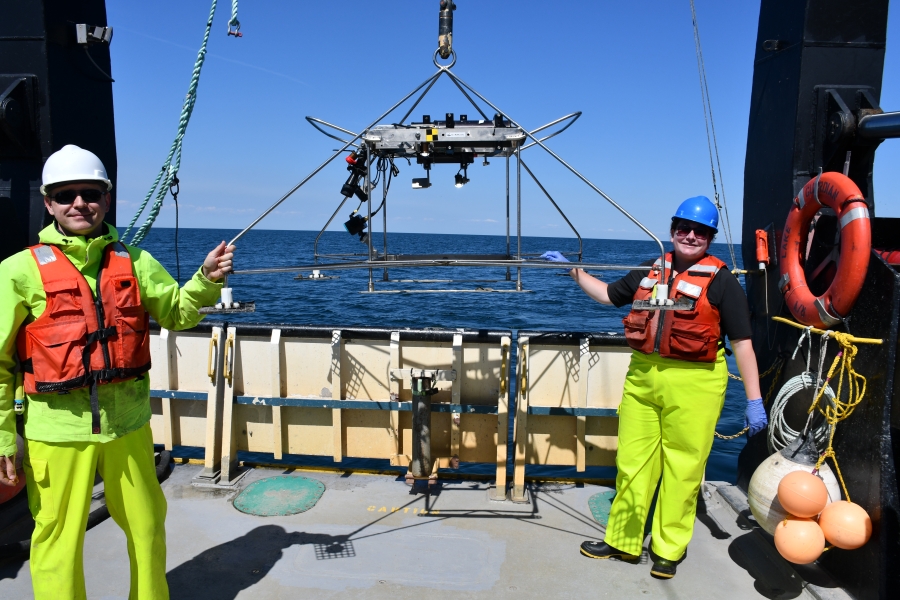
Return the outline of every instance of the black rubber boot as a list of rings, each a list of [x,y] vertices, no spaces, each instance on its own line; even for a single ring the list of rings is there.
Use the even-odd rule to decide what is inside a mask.
[[[653,565],[650,572],[653,577],[663,579],[670,579],[674,577],[676,573],[677,562],[668,560],[654,555],[653,560]]]
[[[623,552],[614,548],[603,542],[598,542],[586,541],[581,544],[580,550],[581,554],[594,559],[615,559],[627,562],[639,562],[640,557]]]

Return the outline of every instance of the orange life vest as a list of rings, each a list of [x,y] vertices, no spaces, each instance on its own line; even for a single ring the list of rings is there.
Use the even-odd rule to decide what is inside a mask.
[[[684,272],[678,274],[670,284],[671,299],[692,304],[692,310],[638,310],[633,308],[624,321],[626,339],[632,348],[646,354],[657,351],[660,356],[695,362],[716,362],[721,334],[719,310],[708,301],[707,290],[719,270],[727,265],[716,257],[707,255]],[[661,282],[662,269],[658,258],[651,271],[642,281],[634,297],[635,301],[652,299],[655,286]],[[672,254],[668,253],[665,258],[665,273],[671,273]]]
[[[30,394],[60,392],[87,387],[91,389],[92,433],[100,433],[99,404],[96,385],[130,379],[149,371],[151,365],[149,342],[149,315],[141,303],[140,292],[127,248],[119,241],[106,246],[98,273],[95,296],[85,278],[59,248],[51,245],[38,245],[30,249],[38,265],[46,298],[46,309],[40,317],[20,329],[17,336],[17,352],[23,367],[25,391]]]

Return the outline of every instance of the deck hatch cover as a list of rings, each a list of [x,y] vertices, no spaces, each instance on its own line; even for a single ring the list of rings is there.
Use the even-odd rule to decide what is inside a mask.
[[[283,516],[305,512],[314,507],[325,491],[325,485],[320,481],[304,477],[284,475],[259,480],[250,484],[235,498],[234,503],[235,508],[244,513],[259,516]]]

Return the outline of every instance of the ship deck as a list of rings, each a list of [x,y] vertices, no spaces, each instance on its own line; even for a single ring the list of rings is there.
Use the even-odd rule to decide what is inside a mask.
[[[530,482],[529,504],[490,501],[488,481],[444,480],[429,494],[416,493],[400,476],[254,468],[239,482],[244,486],[256,480],[282,474],[317,479],[325,485],[325,493],[314,507],[304,513],[280,517],[256,517],[239,512],[232,504],[236,491],[195,488],[190,481],[202,468],[194,464],[176,464],[162,485],[168,501],[168,580],[172,598],[231,600],[235,598],[477,598],[668,598],[712,599],[791,598],[848,598],[816,568],[797,568],[782,560],[760,529],[747,519],[740,494],[730,484],[706,483],[690,549],[674,580],[656,580],[649,575],[650,560],[645,549],[640,564],[592,560],[578,554],[583,539],[602,539],[605,528],[592,517],[587,499],[611,488],[588,483]],[[110,518],[87,531],[84,556],[88,598],[127,598],[129,571],[124,534]],[[0,597],[9,600],[33,597],[27,560],[0,564]]]

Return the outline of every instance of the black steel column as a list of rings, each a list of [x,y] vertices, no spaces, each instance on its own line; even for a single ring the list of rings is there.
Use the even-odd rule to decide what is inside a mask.
[[[427,377],[414,377],[412,381],[412,452],[410,470],[414,478],[427,478],[432,474],[433,462],[431,447],[431,397],[438,391],[432,387],[433,383],[432,379]]]
[[[753,340],[761,371],[767,369],[779,357],[790,359],[800,331],[771,322],[771,315],[790,316],[779,288],[778,246],[791,202],[803,185],[820,171],[842,171],[850,151],[849,177],[860,187],[873,216],[877,214],[872,183],[874,156],[881,139],[869,135],[875,126],[858,128],[856,124],[881,112],[880,100],[887,28],[888,0],[762,0],[755,57],[745,169],[742,251],[745,265],[755,265],[755,230],[769,229],[772,264],[767,278],[754,273],[746,276],[754,335]],[[897,479],[894,466],[900,418],[889,424],[894,396],[900,284],[895,271],[873,256],[863,291],[850,316],[849,329],[854,335],[885,338],[885,347],[861,347],[855,366],[870,381],[866,398],[850,418],[838,425],[834,446],[853,501],[864,507],[873,519],[873,540],[857,551],[831,550],[819,560],[855,598],[889,598],[900,586]],[[768,454],[763,434],[750,439],[740,457],[738,483],[745,486],[759,462]],[[882,239],[899,246],[900,226],[887,219],[873,219],[873,244]],[[817,266],[817,242],[834,243],[834,217],[821,218],[808,263]],[[806,367],[799,359],[785,365],[779,384]],[[762,381],[763,390],[769,390],[772,375]]]
[[[804,184],[821,169],[842,170],[845,154],[829,144],[828,119],[837,109],[830,104],[842,102],[852,111],[857,112],[871,102],[878,103],[881,89],[887,26],[888,0],[865,0],[849,3],[843,0],[762,0],[756,49],[745,165],[742,246],[744,265],[756,265],[754,232],[769,227],[773,248],[777,246],[792,200]],[[781,313],[782,296],[778,288],[778,264],[773,264],[768,278],[750,274],[747,278],[754,330],[754,344],[762,370],[773,362],[781,346],[797,335],[782,327],[777,333],[769,317]],[[875,146],[857,145],[852,155],[850,175],[875,211],[871,176]],[[765,314],[765,293],[769,295],[769,314]]]
[[[0,211],[14,223],[7,234],[0,237],[0,260],[37,241],[37,234],[48,220],[39,189],[43,163],[50,154],[67,144],[75,144],[92,151],[102,160],[114,185],[112,208],[106,220],[115,223],[116,150],[109,46],[103,42],[84,46],[76,42],[76,24],[107,26],[105,0],[2,0],[0,24],[0,96],[5,95],[0,103]]]

